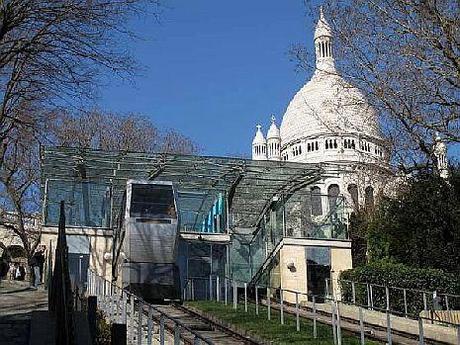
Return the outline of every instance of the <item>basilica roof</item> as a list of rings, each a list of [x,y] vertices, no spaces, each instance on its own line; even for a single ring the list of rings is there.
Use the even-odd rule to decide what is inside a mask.
[[[347,134],[356,134],[380,138],[378,122],[375,111],[371,108],[361,92],[343,79],[335,68],[332,46],[332,34],[329,26],[321,13],[315,32],[316,68],[312,77],[296,94],[288,106],[283,118],[280,129],[281,138],[283,146],[301,139],[326,134],[338,135]]]

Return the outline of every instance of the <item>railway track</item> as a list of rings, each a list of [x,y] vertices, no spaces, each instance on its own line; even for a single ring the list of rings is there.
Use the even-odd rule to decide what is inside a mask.
[[[238,345],[242,344],[247,345],[252,345],[261,344],[217,323],[183,306],[175,304],[170,304],[168,305],[154,305],[155,308],[167,315],[171,318],[178,321],[189,329],[197,333],[217,345]],[[189,344],[195,344],[195,337],[191,332],[186,329],[182,329],[180,335],[184,343]],[[174,321],[166,319],[165,322],[165,328],[170,334],[174,334]],[[148,309],[144,308],[144,315],[148,316]]]

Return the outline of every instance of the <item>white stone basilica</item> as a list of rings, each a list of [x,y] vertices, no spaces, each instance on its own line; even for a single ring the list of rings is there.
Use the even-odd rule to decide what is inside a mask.
[[[279,130],[273,115],[266,139],[259,124],[252,145],[252,159],[257,160],[279,160],[306,163],[329,163],[328,166],[335,166],[336,174],[328,174],[314,189],[324,195],[341,193],[356,205],[364,203],[366,198],[373,202],[375,192],[383,188],[381,179],[375,177],[389,171],[388,160],[389,154],[379,130],[379,123],[375,112],[368,104],[363,94],[357,89],[344,80],[336,69],[334,60],[332,31],[321,10],[314,36],[314,42],[316,58],[316,67],[312,77],[297,93],[290,103],[283,117]]]

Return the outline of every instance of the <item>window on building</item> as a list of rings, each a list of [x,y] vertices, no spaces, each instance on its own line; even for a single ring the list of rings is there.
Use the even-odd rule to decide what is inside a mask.
[[[337,203],[338,196],[340,191],[339,187],[337,184],[333,184],[328,187],[328,195],[329,209],[330,211],[335,210]]]
[[[319,145],[317,140],[315,143],[315,149],[318,150],[319,149]]]
[[[369,186],[365,188],[365,205],[366,209],[372,209],[374,206],[374,191],[373,187]]]
[[[356,210],[358,207],[358,189],[356,184],[350,184],[348,187],[348,191],[350,195],[353,202],[353,204]]]
[[[311,188],[311,195],[312,211],[312,215],[316,216],[321,215],[323,214],[322,210],[321,189],[316,186]]]

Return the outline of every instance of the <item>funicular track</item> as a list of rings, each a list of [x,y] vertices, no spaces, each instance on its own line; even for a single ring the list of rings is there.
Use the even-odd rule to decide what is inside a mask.
[[[215,344],[230,345],[243,344],[252,345],[261,344],[253,340],[205,317],[200,314],[193,311],[188,308],[178,304],[166,304],[164,305],[153,305],[156,309],[161,311],[173,319],[178,321],[197,333],[198,333],[206,339],[211,341]],[[181,339],[187,344],[194,344],[194,335],[186,330],[181,331]],[[174,335],[174,322],[170,320],[165,320],[165,329]],[[144,308],[144,315],[148,316],[148,308]]]

